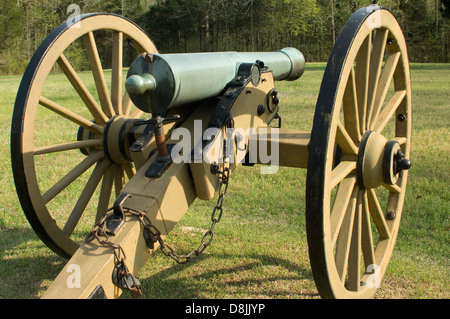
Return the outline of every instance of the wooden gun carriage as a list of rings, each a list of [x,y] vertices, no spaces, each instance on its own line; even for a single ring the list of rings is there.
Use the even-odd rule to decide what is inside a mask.
[[[86,14],[71,22],[64,23],[48,36],[33,56],[25,73],[18,92],[12,120],[11,143],[12,165],[17,192],[24,211],[32,227],[45,244],[58,254],[70,260],[45,294],[44,298],[75,298],[118,297],[125,288],[138,295],[141,289],[137,274],[153,251],[160,247],[165,254],[180,262],[195,261],[214,238],[214,225],[221,219],[223,201],[232,171],[240,164],[267,164],[307,169],[306,194],[306,228],[312,272],[320,295],[327,298],[367,298],[373,295],[388,266],[398,232],[406,190],[411,140],[411,92],[408,56],[403,34],[396,20],[388,10],[373,5],[356,11],[344,27],[331,53],[322,81],[311,131],[288,130],[281,127],[281,105],[274,81],[299,79],[305,69],[304,57],[297,49],[288,48],[275,52],[231,53],[159,54],[151,39],[133,22],[114,14]],[[211,221],[211,227],[205,234],[199,247],[188,255],[179,256],[164,240],[196,198],[211,199],[218,193],[218,199]],[[99,103],[83,81],[83,72],[75,71],[70,62],[71,47],[80,45],[87,51]],[[112,64],[110,81],[105,75],[94,35],[98,32],[110,33],[112,40]],[[62,96],[69,90],[75,89],[83,104],[74,108],[56,102],[48,96]],[[55,68],[61,70],[70,85],[68,89],[47,87],[46,80]],[[49,184],[52,163],[59,156],[63,157],[70,170]],[[271,163],[262,162],[257,154],[256,142],[266,144],[276,156]],[[52,133],[45,135],[39,130],[48,113],[59,116]],[[74,266],[82,275],[76,289],[68,288],[68,279]],[[90,215],[92,228],[75,231],[85,214]],[[136,57],[124,77],[123,58],[131,54],[132,49]],[[84,186],[79,197],[71,197],[71,186],[78,182]],[[86,208],[91,201],[96,207],[94,214]],[[83,158],[76,161],[73,151]],[[90,176],[80,182],[85,172]]]

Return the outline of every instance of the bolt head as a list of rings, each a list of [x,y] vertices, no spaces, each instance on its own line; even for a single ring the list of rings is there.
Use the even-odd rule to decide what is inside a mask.
[[[215,175],[219,172],[219,166],[216,162],[212,162],[214,163],[211,163],[210,168],[210,172]]]
[[[389,211],[386,215],[386,219],[389,220],[394,220],[396,216],[395,212],[391,211]]]
[[[259,104],[257,110],[258,115],[260,116],[265,113],[265,107],[261,104]]]

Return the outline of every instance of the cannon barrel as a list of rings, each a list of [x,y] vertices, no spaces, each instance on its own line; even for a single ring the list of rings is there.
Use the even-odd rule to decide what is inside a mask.
[[[244,53],[232,52],[200,53],[166,54],[148,54],[137,58],[131,65],[127,76],[126,89],[135,105],[144,112],[159,114],[163,113],[170,108],[216,96],[238,75],[239,66],[244,63],[255,63],[260,60],[272,73],[275,81],[287,80],[292,81],[297,79],[303,74],[305,67],[305,60],[303,54],[295,48],[285,48],[279,51],[271,52],[248,52]]]

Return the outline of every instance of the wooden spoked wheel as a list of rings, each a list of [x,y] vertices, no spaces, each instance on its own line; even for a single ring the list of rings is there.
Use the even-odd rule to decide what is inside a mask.
[[[310,260],[315,281],[321,296],[328,298],[367,298],[373,296],[385,272],[392,254],[398,231],[405,197],[411,140],[411,95],[409,65],[404,37],[396,20],[390,12],[377,6],[369,6],[354,13],[343,29],[332,51],[322,82],[315,113],[309,149],[306,195],[306,218]]]
[[[76,251],[87,232],[111,204],[127,181],[135,172],[134,164],[121,153],[119,142],[121,129],[128,120],[141,117],[142,112],[134,107],[124,88],[124,67],[142,53],[157,53],[155,46],[143,30],[127,19],[113,14],[86,14],[72,23],[63,23],[46,38],[32,58],[26,70],[18,92],[13,115],[11,137],[12,168],[18,195],[27,218],[35,231],[45,244],[62,256],[68,258]],[[86,71],[74,70],[76,58],[86,65]],[[102,49],[113,53],[109,56],[99,54]],[[99,56],[106,57],[102,62]]]

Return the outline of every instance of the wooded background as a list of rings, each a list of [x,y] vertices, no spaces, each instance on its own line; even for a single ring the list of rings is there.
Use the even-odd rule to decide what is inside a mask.
[[[22,74],[34,52],[47,35],[60,24],[68,19],[75,12],[68,9],[71,4],[79,5],[80,13],[101,12],[108,12],[122,15],[134,21],[147,32],[161,53],[213,51],[266,51],[277,50],[287,46],[292,46],[301,50],[308,61],[326,61],[334,42],[343,26],[352,13],[361,7],[371,4],[371,0],[85,0],[81,1],[67,0],[3,0],[0,9],[0,74]],[[378,4],[391,10],[398,19],[406,38],[411,62],[449,62],[449,50],[450,0],[379,0]],[[71,52],[75,58],[72,62],[77,69],[85,68],[87,59],[83,57],[83,49],[80,45],[78,52]],[[96,42],[104,43],[105,49],[102,58],[108,68],[107,55],[108,40]]]

